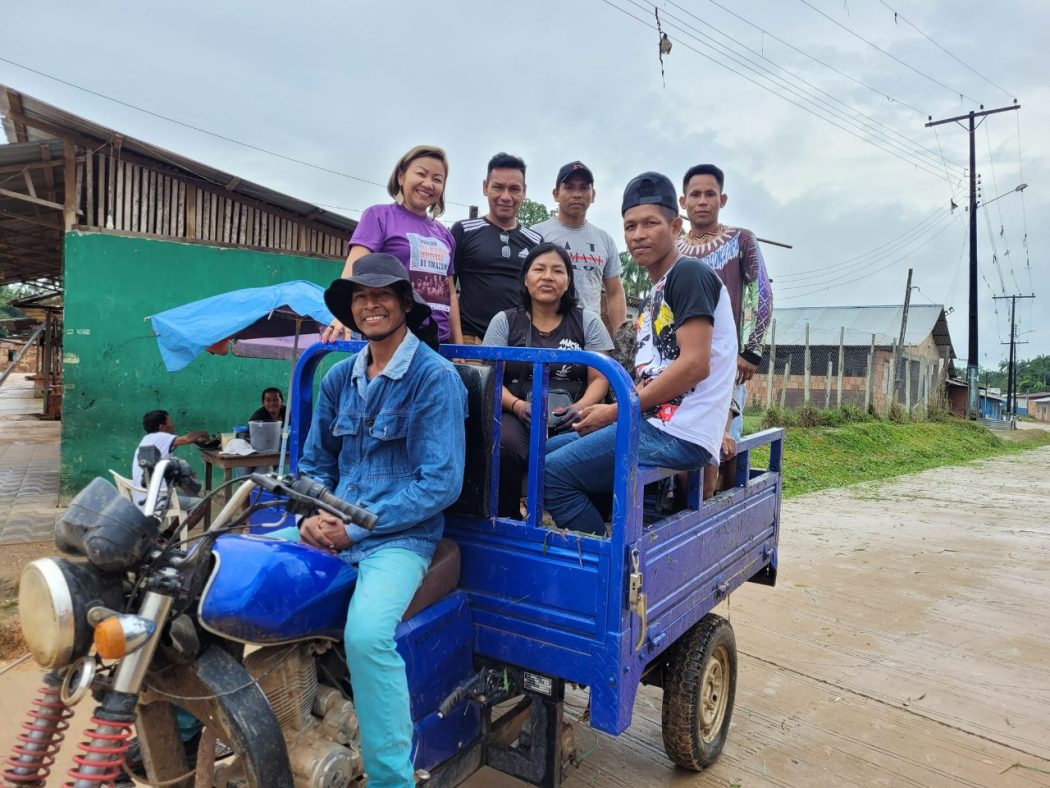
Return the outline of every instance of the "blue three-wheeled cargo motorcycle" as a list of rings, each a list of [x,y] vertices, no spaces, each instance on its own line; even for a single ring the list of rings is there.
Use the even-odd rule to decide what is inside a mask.
[[[466,474],[461,498],[446,514],[445,536],[396,636],[410,684],[417,780],[432,786],[455,786],[484,765],[540,786],[557,786],[574,758],[573,729],[562,716],[566,682],[589,690],[589,725],[612,736],[627,730],[640,682],[663,687],[663,742],[669,759],[685,769],[703,769],[721,752],[732,715],[737,663],[732,627],[710,611],[746,580],[774,585],[777,570],[782,432],[771,429],[741,440],[734,487],[701,504],[699,472],[691,472],[685,509],[657,514],[645,495],[674,472],[636,464],[638,401],[627,374],[609,357],[581,351],[445,346],[446,357],[483,363],[456,364],[468,390]],[[174,486],[189,474],[181,460],[163,460],[150,467],[146,502],[137,507],[101,478],[85,487],[56,526],[56,543],[66,557],[35,560],[24,572],[19,596],[23,627],[36,660],[51,670],[2,774],[10,785],[43,785],[74,706],[90,692],[98,704],[68,783],[83,788],[121,780],[132,735],[137,735],[145,771],[153,784],[303,788],[361,785],[366,779],[358,748],[358,723],[341,644],[347,606],[357,574],[351,565],[307,546],[243,532],[246,512],[267,509],[294,514],[323,509],[368,527],[372,516],[304,478],[255,475],[240,483],[207,530],[194,532],[207,504],[179,523],[164,515]],[[549,363],[583,363],[607,376],[620,406],[610,528],[605,537],[556,530],[544,522],[541,504],[547,415],[541,407],[532,423],[525,520],[495,517],[499,467],[499,395],[505,361],[534,364],[532,400],[545,402]],[[326,353],[359,350],[355,342],[312,346],[299,361],[293,386],[290,444],[293,471],[309,426],[317,369]],[[194,758],[180,739],[180,718],[203,722]],[[764,445],[767,468],[752,467],[752,454]]]

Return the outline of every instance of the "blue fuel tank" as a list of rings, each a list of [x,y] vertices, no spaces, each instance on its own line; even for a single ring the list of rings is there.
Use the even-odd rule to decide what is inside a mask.
[[[307,638],[321,638],[342,641],[348,603],[357,578],[357,569],[338,558],[297,542],[247,535],[224,535],[217,539],[213,548],[215,567],[202,595],[199,607],[199,621],[209,631],[232,640],[255,644],[275,644]]]

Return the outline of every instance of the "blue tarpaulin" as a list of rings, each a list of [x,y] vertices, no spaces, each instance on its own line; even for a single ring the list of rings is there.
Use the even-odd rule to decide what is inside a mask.
[[[266,287],[244,289],[221,294],[183,305],[151,316],[153,330],[157,337],[162,358],[168,371],[175,372],[185,367],[200,353],[216,343],[229,338],[255,338],[293,336],[298,330],[303,334],[312,334],[335,319],[324,304],[324,288],[311,282],[299,280]],[[297,327],[296,318],[312,318],[303,322]]]

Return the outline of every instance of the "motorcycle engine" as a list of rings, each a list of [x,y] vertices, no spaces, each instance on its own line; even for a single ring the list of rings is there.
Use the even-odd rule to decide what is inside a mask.
[[[293,772],[295,788],[343,788],[362,785],[365,779],[359,748],[358,721],[353,704],[337,689],[318,682],[316,655],[330,647],[327,643],[309,642],[291,646],[275,646],[257,650],[246,657],[245,665],[267,697],[280,725],[286,744]]]

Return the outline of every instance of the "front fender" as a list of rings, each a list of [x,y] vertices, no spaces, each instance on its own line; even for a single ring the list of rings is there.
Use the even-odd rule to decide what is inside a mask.
[[[175,727],[172,705],[177,705],[191,713],[214,731],[219,739],[242,757],[251,788],[287,788],[294,783],[284,739],[268,700],[241,663],[225,650],[212,644],[195,660],[187,664],[163,663],[159,657],[146,679],[146,686],[141,694],[137,729],[146,762],[152,767],[151,776],[156,783],[176,779],[191,770],[194,765],[185,763]],[[177,784],[189,788],[193,785],[193,777]]]

